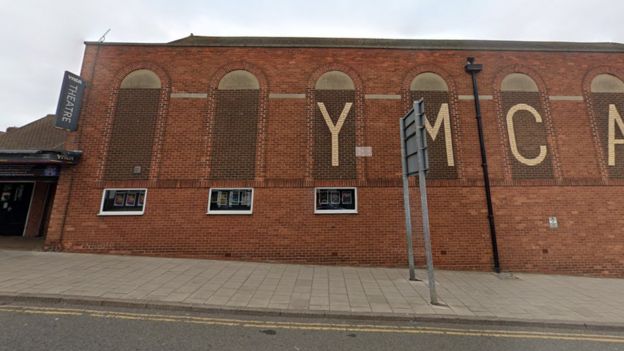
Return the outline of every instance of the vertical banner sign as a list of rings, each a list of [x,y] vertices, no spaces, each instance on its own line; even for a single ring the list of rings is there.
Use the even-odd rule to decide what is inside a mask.
[[[421,199],[423,234],[427,267],[431,303],[435,305],[439,304],[435,287],[435,283],[429,227],[429,219],[426,186],[426,173],[429,167],[426,137],[424,100],[414,101],[413,109],[410,110],[406,116],[400,119],[402,167],[402,174],[406,228],[408,251],[408,258],[410,274],[410,280],[415,280],[412,240],[411,207],[410,209],[408,178],[409,176],[418,174]]]
[[[65,71],[56,112],[56,127],[70,131],[76,131],[81,108],[81,104],[85,86],[84,80],[79,76],[66,71]]]

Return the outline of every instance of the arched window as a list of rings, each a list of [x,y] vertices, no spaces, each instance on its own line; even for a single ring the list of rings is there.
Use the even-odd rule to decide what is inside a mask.
[[[428,141],[429,162],[430,168],[428,174],[428,178],[435,179],[456,179],[458,176],[454,154],[452,126],[450,115],[450,99],[448,86],[444,79],[435,73],[427,72],[417,75],[412,81],[410,85],[410,102],[420,99],[424,99],[425,105],[425,111],[427,119],[425,126],[427,131]]]
[[[528,75],[520,73],[511,73],[504,78],[501,83],[501,100],[504,124],[506,128],[506,134],[509,145],[508,149],[511,166],[512,178],[521,179],[545,179],[554,177],[551,153],[548,144],[548,131],[546,123],[544,109],[537,84]]]
[[[214,122],[212,134],[211,179],[254,179],[255,173],[257,129],[259,109],[259,82],[253,74],[244,70],[236,70],[228,73],[220,80],[215,96],[215,109]]]
[[[355,155],[356,137],[356,125],[355,86],[352,79],[345,73],[338,71],[329,71],[320,76],[316,82],[313,93],[314,99],[314,119],[313,123],[314,137],[314,148],[313,152],[314,166],[314,179],[356,179],[356,159]]]
[[[620,93],[624,93],[624,83],[618,78],[612,75],[608,74],[600,74],[593,79],[591,83],[591,93],[613,93],[617,94]]]
[[[161,92],[161,81],[155,73],[146,69],[140,69],[132,72],[125,77],[121,83],[117,97],[115,112],[113,119],[105,172],[105,178],[110,180],[133,179],[148,179],[154,141],[154,136],[159,108],[159,103]]]
[[[425,72],[417,75],[412,81],[410,85],[410,91],[439,91],[448,92],[448,87],[446,83],[443,78],[438,75],[434,73],[429,72]]]
[[[600,74],[592,79],[590,90],[592,112],[595,123],[607,163],[607,170],[609,177],[616,178],[624,178],[624,121],[622,117],[624,114],[624,83],[616,76],[609,74]]]
[[[158,76],[153,72],[149,70],[145,69],[140,69],[130,73],[125,77],[120,86],[121,89],[161,89],[161,82]]]
[[[501,84],[501,90],[508,92],[538,92],[539,90],[535,82],[528,76],[524,74],[518,73],[513,73],[506,76],[503,80]]]

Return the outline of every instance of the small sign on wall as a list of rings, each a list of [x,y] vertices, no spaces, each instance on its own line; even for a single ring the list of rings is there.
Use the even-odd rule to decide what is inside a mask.
[[[550,229],[557,229],[558,227],[558,222],[557,217],[551,216],[553,217],[549,217],[549,225]]]
[[[356,147],[356,157],[372,157],[372,147],[368,146],[363,146],[359,147]]]

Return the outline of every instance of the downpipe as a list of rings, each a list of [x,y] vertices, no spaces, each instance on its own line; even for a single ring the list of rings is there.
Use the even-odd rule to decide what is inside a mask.
[[[483,129],[480,106],[478,88],[476,75],[483,70],[483,64],[474,64],[475,58],[473,57],[468,57],[465,67],[465,71],[470,74],[472,78],[473,92],[476,116],[480,149],[482,164],[484,185],[487,205],[489,228],[491,240],[493,256],[494,270],[496,273],[500,273],[500,264],[495,225],[490,183],[489,176],[485,144],[484,140]]]

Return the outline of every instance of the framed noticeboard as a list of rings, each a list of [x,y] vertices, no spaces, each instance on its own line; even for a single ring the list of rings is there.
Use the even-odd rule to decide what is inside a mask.
[[[207,214],[252,214],[253,202],[253,188],[213,188],[210,189]]]
[[[357,213],[357,203],[356,198],[357,192],[356,188],[348,187],[350,188],[315,188],[315,214],[336,214]]]
[[[144,214],[147,193],[147,189],[109,189],[111,188],[103,190],[102,200],[99,215],[140,215]]]

